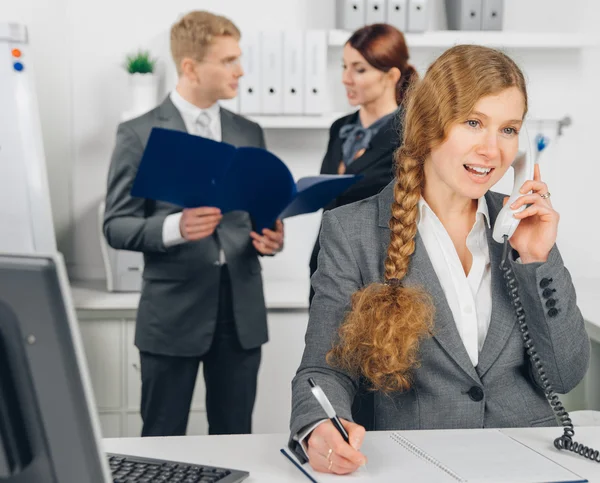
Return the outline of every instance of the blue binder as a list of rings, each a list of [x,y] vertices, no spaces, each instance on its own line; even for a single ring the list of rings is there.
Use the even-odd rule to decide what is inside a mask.
[[[296,185],[289,169],[277,156],[262,148],[235,146],[182,132],[154,127],[152,131],[142,158],[131,191],[132,196],[168,202],[186,208],[208,206],[220,208],[223,213],[236,210],[249,212],[257,231],[274,226],[275,220],[318,211],[363,177],[359,175],[323,175],[301,178]]]

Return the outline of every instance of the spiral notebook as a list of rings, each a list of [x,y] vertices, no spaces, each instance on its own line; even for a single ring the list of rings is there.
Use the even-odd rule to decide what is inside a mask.
[[[464,482],[473,483],[558,483],[562,482],[583,483],[588,481],[544,456],[497,430],[473,430],[464,431],[424,431],[394,432],[368,432],[361,450],[368,458],[367,467],[344,477],[320,473],[310,470],[312,476],[320,483],[347,481],[348,483],[371,482],[450,483]]]

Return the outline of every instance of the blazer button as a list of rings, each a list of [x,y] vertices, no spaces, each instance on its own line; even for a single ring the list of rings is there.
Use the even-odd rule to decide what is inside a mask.
[[[551,278],[543,278],[540,282],[540,286],[543,290],[544,289],[550,285],[550,283],[554,280]]]
[[[551,298],[547,300],[545,304],[548,308],[554,307],[556,304],[557,300],[553,298]]]
[[[548,314],[549,317],[554,317],[558,314],[559,310],[553,307],[554,308],[549,309]]]
[[[471,399],[476,402],[477,402],[481,401],[484,397],[484,393],[482,389],[478,386],[474,386],[469,389],[468,394]]]
[[[555,291],[556,293],[556,289],[553,289],[547,288],[543,290],[542,295],[545,298],[549,298]]]

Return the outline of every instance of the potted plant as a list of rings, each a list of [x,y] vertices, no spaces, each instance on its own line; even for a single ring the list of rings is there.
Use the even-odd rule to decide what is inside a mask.
[[[127,55],[124,66],[129,74],[131,103],[130,115],[137,116],[155,107],[157,103],[158,80],[155,73],[156,59],[151,57],[150,52],[140,50],[136,53]]]

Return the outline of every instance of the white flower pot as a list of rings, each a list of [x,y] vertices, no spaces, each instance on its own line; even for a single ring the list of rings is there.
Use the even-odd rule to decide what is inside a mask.
[[[157,104],[158,78],[155,74],[151,73],[145,74],[135,73],[129,75],[131,102],[131,112],[137,115],[144,113],[154,108]]]

